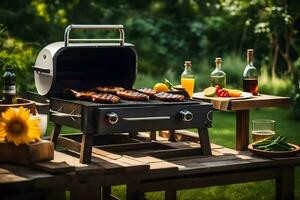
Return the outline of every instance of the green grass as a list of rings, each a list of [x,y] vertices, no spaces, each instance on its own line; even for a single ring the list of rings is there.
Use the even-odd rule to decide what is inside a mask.
[[[224,186],[210,187],[198,189],[184,190],[177,192],[177,198],[181,200],[199,199],[208,200],[218,200],[220,199],[227,200],[236,199],[234,200],[245,199],[267,200],[275,199],[275,181],[272,180],[268,181],[253,182],[242,184],[237,184]],[[276,122],[276,129],[277,133],[287,136],[290,142],[300,144],[300,138],[298,135],[300,132],[300,125],[299,121],[293,121],[290,117],[290,110],[281,108],[272,108],[270,109],[251,110],[250,115],[250,120],[255,119],[274,119]],[[211,142],[231,148],[235,148],[235,113],[231,112],[214,112],[213,117],[213,127],[209,131]],[[296,168],[296,174],[295,185],[296,199],[300,199],[300,168]],[[113,188],[113,193],[122,199],[125,199],[126,186],[117,186]],[[146,197],[151,200],[158,200],[163,199],[163,192],[146,193]],[[76,129],[64,128],[62,132],[76,132]],[[47,132],[49,133],[52,126],[50,125]]]

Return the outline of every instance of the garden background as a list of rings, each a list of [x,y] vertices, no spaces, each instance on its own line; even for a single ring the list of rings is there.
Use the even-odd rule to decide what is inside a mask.
[[[38,53],[44,46],[50,43],[63,40],[63,35],[65,27],[70,24],[124,24],[126,41],[135,45],[138,53],[138,74],[135,87],[151,87],[158,82],[163,82],[165,77],[175,84],[179,84],[179,77],[183,69],[184,60],[192,60],[192,68],[196,75],[196,82],[195,91],[200,91],[209,86],[209,74],[214,68],[214,57],[223,57],[223,69],[226,73],[229,87],[242,89],[241,79],[243,70],[246,64],[246,50],[254,47],[254,64],[259,71],[259,89],[260,93],[289,96],[293,99],[293,104],[290,109],[264,109],[251,112],[251,119],[258,118],[271,118],[276,120],[279,133],[289,137],[290,141],[300,144],[299,132],[300,128],[300,93],[299,89],[300,73],[300,3],[296,0],[141,0],[137,1],[131,0],[66,0],[0,0],[0,75],[7,65],[14,66],[16,73],[18,94],[22,96],[27,90],[35,91],[32,67]],[[179,199],[273,199],[275,194],[273,180],[253,183],[205,189],[185,191],[179,193]],[[214,115],[214,125],[210,132],[213,142],[234,148],[234,113],[215,113]],[[93,31],[73,31],[71,37],[93,38],[118,36],[117,33]],[[297,168],[296,179],[296,198],[300,199],[300,172]],[[115,187],[114,192],[124,197],[124,187]],[[151,199],[162,198],[161,193],[151,193],[147,195]],[[74,130],[65,129],[66,132]]]

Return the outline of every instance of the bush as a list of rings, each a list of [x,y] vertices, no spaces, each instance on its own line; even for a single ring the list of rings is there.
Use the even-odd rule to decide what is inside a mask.
[[[295,92],[293,96],[293,99],[292,116],[295,119],[300,120],[300,56],[294,63],[294,76],[295,88]]]
[[[294,91],[294,87],[292,81],[292,79],[288,77],[284,77],[280,78],[276,77],[273,78],[269,76],[265,67],[264,66],[261,70],[261,73],[259,77],[259,92],[265,94],[277,95],[284,96],[292,96]]]
[[[28,90],[33,90],[34,88],[33,77],[31,67],[33,65],[36,55],[36,50],[32,47],[19,40],[9,36],[4,27],[0,24],[0,71],[1,77],[6,66],[10,66],[13,67],[16,75],[17,88],[18,96]],[[2,88],[2,81],[0,84],[1,88]],[[2,89],[1,91],[2,94]]]

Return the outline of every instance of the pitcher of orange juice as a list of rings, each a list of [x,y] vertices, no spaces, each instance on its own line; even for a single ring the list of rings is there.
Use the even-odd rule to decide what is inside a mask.
[[[190,98],[192,99],[193,94],[194,90],[195,79],[195,75],[193,73],[191,69],[192,64],[191,61],[185,61],[184,66],[186,67],[181,75],[181,83],[182,87],[186,90],[189,95]]]

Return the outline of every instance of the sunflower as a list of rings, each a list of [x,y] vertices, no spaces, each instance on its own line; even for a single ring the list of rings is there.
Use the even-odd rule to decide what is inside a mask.
[[[10,108],[1,114],[0,125],[0,141],[4,141],[11,142],[18,146],[21,144],[28,144],[37,140],[40,140],[41,134],[40,123],[39,119],[34,119],[30,118],[30,112],[29,110],[22,107],[21,107],[17,109],[15,108]]]

